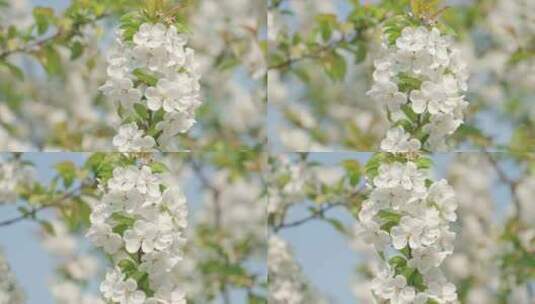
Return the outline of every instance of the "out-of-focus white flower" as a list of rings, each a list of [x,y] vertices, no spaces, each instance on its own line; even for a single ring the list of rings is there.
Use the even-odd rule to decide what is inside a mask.
[[[3,250],[0,249],[0,304],[21,304],[25,303],[25,296],[22,290],[19,286],[15,279],[14,275],[11,270],[4,255]]]
[[[294,304],[317,303],[326,303],[324,299],[317,294],[309,283],[305,280],[300,268],[293,256],[288,245],[284,240],[277,236],[270,236],[268,244],[268,258],[267,256],[269,275],[270,280],[269,289],[268,302],[276,304]]]
[[[411,137],[411,135],[405,131],[402,127],[396,127],[391,129],[387,132],[386,137],[381,143],[381,150],[388,152],[394,153],[401,152],[416,152],[420,150],[421,144],[419,140]]]
[[[113,138],[113,143],[117,148],[120,152],[144,152],[153,150],[156,143],[153,137],[147,135],[143,136],[144,132],[138,129],[137,123],[131,123],[123,125],[119,128],[118,134]]]
[[[23,164],[19,159],[8,159],[0,156],[0,204],[15,203],[18,197],[17,187],[21,186],[22,184],[31,183],[34,177],[34,172],[32,168]]]

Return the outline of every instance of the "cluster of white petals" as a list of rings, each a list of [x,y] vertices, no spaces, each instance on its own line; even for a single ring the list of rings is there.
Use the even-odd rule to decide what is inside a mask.
[[[28,183],[32,180],[34,176],[34,172],[32,168],[23,164],[22,162],[17,159],[9,159],[0,157],[0,204],[11,203],[15,203],[18,197],[17,189],[20,185],[24,183]]]
[[[113,170],[113,177],[101,186],[104,194],[101,200],[92,205],[91,226],[86,236],[98,247],[103,248],[106,253],[110,255],[114,263],[114,268],[109,271],[100,287],[103,297],[108,301],[121,304],[186,304],[185,295],[179,284],[177,277],[173,275],[174,269],[183,258],[184,231],[187,225],[187,207],[185,198],[179,188],[166,182],[163,176],[152,172],[149,166],[132,166],[118,167]]]
[[[160,23],[154,24],[144,23],[134,35],[132,41],[127,41],[121,31],[108,58],[107,81],[101,88],[104,94],[118,103],[122,110],[132,114],[135,113],[134,104],[141,104],[148,110],[151,117],[160,116],[161,120],[157,122],[155,131],[159,132],[158,145],[165,148],[177,148],[172,146],[172,140],[177,134],[187,132],[195,123],[195,112],[201,103],[198,65],[195,59],[194,49],[187,47],[187,37],[177,31],[176,26],[167,26]],[[119,134],[115,137],[113,142],[119,151],[150,151],[157,145],[154,137],[145,133],[136,126],[121,127]],[[154,83],[147,83],[146,78],[154,79]]]
[[[43,232],[42,244],[45,249],[59,260],[58,273],[61,273],[51,281],[50,287],[51,293],[56,303],[61,304],[105,304],[100,298],[84,289],[88,283],[98,275],[99,268],[97,258],[88,254],[83,254],[79,252],[80,244],[75,236],[71,234],[64,223],[56,220],[50,222],[53,232]]]
[[[0,304],[22,304],[26,302],[24,294],[22,290],[17,283],[13,274],[2,251],[0,249]]]
[[[410,133],[415,134],[415,129],[420,130],[424,135],[419,138],[408,138],[398,130],[389,132],[389,135],[381,145],[382,149],[388,152],[407,152],[420,145],[430,150],[444,149],[446,137],[456,131],[463,122],[464,117],[463,112],[467,106],[463,93],[467,88],[468,73],[460,51],[452,46],[453,42],[450,36],[444,35],[436,28],[429,29],[421,27],[405,27],[393,45],[384,42],[384,55],[374,62],[375,69],[373,76],[374,83],[368,94],[372,99],[385,105],[391,119],[395,124],[394,128],[411,128]],[[404,122],[410,121],[409,127]],[[399,143],[393,142],[395,138]]]
[[[456,220],[457,201],[453,190],[446,180],[432,182],[427,170],[418,168],[417,164],[410,161],[404,162],[383,163],[378,169],[378,175],[370,182],[371,192],[368,199],[363,203],[359,216],[360,224],[359,236],[369,244],[373,244],[384,260],[381,270],[373,281],[372,290],[375,296],[391,303],[426,303],[429,299],[440,303],[457,303],[456,286],[448,282],[439,268],[446,257],[452,254],[454,245],[455,233],[450,230],[450,223]]]
[[[268,302],[275,304],[286,304],[325,303],[323,299],[317,295],[305,280],[299,266],[295,260],[291,251],[286,241],[274,235],[269,237],[268,247],[269,293]]]

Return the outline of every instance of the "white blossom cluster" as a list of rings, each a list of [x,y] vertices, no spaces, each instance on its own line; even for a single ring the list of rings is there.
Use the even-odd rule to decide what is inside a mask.
[[[459,215],[458,224],[461,228],[457,237],[454,254],[445,262],[445,269],[453,280],[460,283],[470,279],[471,286],[464,299],[466,304],[493,304],[497,303],[496,289],[499,285],[499,271],[494,259],[497,252],[501,250],[495,240],[499,238],[501,233],[499,227],[493,222],[496,210],[492,196],[492,192],[494,172],[490,163],[486,160],[485,156],[471,153],[466,153],[458,156],[448,170],[448,179],[455,190],[459,203]]]
[[[25,297],[23,292],[16,281],[14,276],[10,268],[4,255],[2,250],[0,250],[0,304],[21,304],[25,303]]]
[[[42,240],[43,247],[60,261],[58,268],[58,276],[51,280],[50,287],[51,293],[56,304],[104,304],[104,301],[95,295],[84,290],[84,286],[97,276],[99,268],[97,258],[91,255],[78,252],[80,244],[74,235],[70,234],[66,225],[62,222],[55,220],[51,222],[53,233],[48,232],[44,232]]]
[[[404,163],[396,161],[389,163],[383,163],[378,169],[378,175],[370,181],[371,191],[369,197],[363,204],[359,216],[361,228],[359,234],[368,244],[373,244],[385,262],[381,270],[373,281],[372,290],[375,296],[391,303],[426,303],[429,299],[440,303],[457,303],[456,287],[445,278],[439,267],[446,257],[452,254],[454,245],[455,233],[450,230],[450,223],[456,220],[457,201],[453,190],[445,179],[432,182],[427,171],[419,168],[416,163],[409,161]],[[390,252],[398,252],[402,254],[389,256]]]
[[[155,137],[150,135],[136,123],[125,123],[119,127],[119,134],[113,138],[113,143],[119,151],[124,152],[128,151],[133,152],[153,150],[157,145],[166,149],[177,148],[172,145],[172,140],[177,134],[187,132],[195,122],[195,112],[201,103],[199,74],[194,50],[188,47],[186,36],[178,32],[175,26],[167,26],[160,23],[154,24],[144,23],[134,35],[132,41],[127,41],[122,32],[119,32],[115,45],[108,58],[108,81],[100,88],[106,96],[119,103],[120,107],[128,113],[134,113],[134,104],[140,104],[149,110],[149,114],[153,119],[157,112],[163,114],[163,118],[155,126],[157,132],[161,133],[156,144]],[[156,83],[147,83],[145,78],[154,79]]]
[[[268,302],[275,304],[293,304],[316,303],[326,303],[311,287],[304,279],[300,267],[296,262],[286,241],[274,235],[269,237],[268,246],[268,271],[269,291]]]
[[[15,203],[18,197],[17,189],[21,184],[31,182],[29,181],[33,180],[34,172],[32,168],[23,164],[17,159],[5,159],[0,156],[0,204]]]
[[[421,145],[430,150],[444,149],[446,137],[456,131],[463,122],[463,112],[467,105],[463,92],[467,90],[467,83],[468,73],[460,51],[452,46],[453,42],[450,36],[444,35],[436,28],[429,29],[420,25],[420,27],[405,27],[393,45],[384,42],[384,55],[374,62],[375,69],[373,75],[374,84],[368,94],[374,100],[384,104],[394,125],[392,130],[387,133],[387,137],[381,144],[381,149],[390,152],[408,152],[419,149]],[[417,138],[413,137],[417,131],[423,132],[424,136]],[[403,128],[410,128],[404,124],[408,119],[411,123],[411,131]]]
[[[121,304],[186,304],[185,295],[173,271],[182,259],[182,248],[185,241],[184,232],[187,225],[187,207],[185,198],[180,189],[165,182],[161,175],[153,173],[149,166],[132,166],[118,167],[113,170],[113,176],[105,185],[101,185],[104,192],[103,198],[92,206],[91,223],[87,236],[96,246],[103,248],[111,257],[115,265],[107,274],[100,287],[103,297],[108,301]]]

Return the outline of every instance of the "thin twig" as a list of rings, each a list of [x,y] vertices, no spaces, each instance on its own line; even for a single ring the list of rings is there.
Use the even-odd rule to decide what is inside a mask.
[[[292,222],[286,223],[283,222],[279,224],[273,228],[274,232],[277,232],[283,229],[285,229],[302,225],[309,221],[316,219],[323,218],[326,212],[337,207],[344,206],[347,204],[341,202],[337,202],[335,203],[328,203],[317,209],[309,215],[301,219]]]
[[[41,211],[49,208],[61,206],[64,200],[66,200],[76,195],[82,189],[88,185],[83,183],[80,186],[66,193],[57,199],[52,201],[51,203],[34,208],[28,212],[13,218],[5,220],[0,222],[0,227],[8,226],[24,220],[28,218],[33,218]]]
[[[507,184],[510,190],[512,197],[513,202],[515,206],[514,217],[517,219],[519,219],[522,212],[521,204],[517,194],[518,181],[514,180],[508,176],[493,157],[489,151],[484,151],[485,154],[490,163],[497,173],[499,178],[503,183]]]
[[[222,208],[219,200],[220,196],[220,190],[214,185],[212,183],[206,176],[203,171],[199,163],[198,163],[192,158],[190,158],[191,162],[192,169],[196,174],[205,188],[207,188],[212,191],[213,195],[214,213],[214,219],[216,228],[221,226]]]

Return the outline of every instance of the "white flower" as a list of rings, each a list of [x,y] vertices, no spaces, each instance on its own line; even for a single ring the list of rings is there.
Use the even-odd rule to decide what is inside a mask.
[[[137,177],[136,184],[136,189],[142,194],[146,194],[152,197],[156,197],[156,198],[161,196],[160,187],[160,180],[158,176],[152,173],[151,169],[147,166],[143,166],[139,172]]]
[[[125,231],[124,238],[125,240],[126,250],[131,253],[136,253],[141,248],[144,253],[151,253],[154,249],[163,250],[169,247],[173,241],[172,228],[172,219],[168,216],[162,215],[158,220],[158,224],[155,224],[141,220],[135,222],[132,229]]]
[[[117,135],[113,139],[113,144],[117,147],[119,151],[124,152],[141,152],[154,150],[153,149],[155,145],[155,141],[152,137],[147,135],[143,137],[143,131],[138,129],[136,123],[130,123],[121,126]]]
[[[411,136],[410,134],[405,132],[405,130],[401,127],[396,127],[391,129],[387,133],[386,137],[381,143],[381,150],[388,152],[396,153],[401,152],[415,152],[420,150],[421,144],[419,140],[414,138],[410,138]]]
[[[112,228],[110,225],[102,223],[102,224],[93,225],[89,230],[86,235],[96,246],[101,247],[109,254],[115,254],[119,249],[123,243],[122,239],[120,235],[112,232]]]
[[[121,273],[120,269],[116,268],[106,274],[106,279],[100,284],[100,290],[105,298],[117,302],[121,304],[144,304],[146,296],[143,291],[137,289],[137,285],[136,281],[130,278],[124,281],[125,276]]]
[[[144,304],[148,303],[161,304],[184,304],[185,299],[179,288],[180,281],[171,274],[178,262],[183,259],[184,231],[187,225],[187,207],[185,197],[176,186],[152,171],[150,165],[130,165],[114,168],[112,177],[104,184],[100,185],[100,189],[104,192],[100,201],[92,204],[91,225],[87,236],[96,246],[103,247],[115,264],[115,268],[109,271],[101,285],[101,292],[107,301],[122,304]],[[129,267],[135,267],[138,271],[147,273],[151,288],[156,294],[149,298],[131,277],[125,281],[126,275],[121,272],[122,263],[129,262]],[[133,261],[128,254],[134,254],[140,258]]]
[[[439,268],[446,257],[452,254],[455,235],[449,228],[449,222],[456,219],[455,211],[457,206],[455,194],[445,179],[430,184],[429,172],[423,169],[419,169],[415,162],[409,161],[383,162],[377,170],[377,174],[370,183],[371,191],[367,199],[363,202],[359,215],[359,224],[354,234],[368,244],[374,244],[382,259],[379,266],[383,269],[376,273],[372,288],[374,295],[381,300],[390,300],[389,303],[426,303],[429,298],[442,303],[448,303],[457,296],[450,283],[441,275]],[[386,262],[393,249],[406,255],[405,250],[409,250],[411,256],[403,267],[410,267],[417,270],[424,280],[424,286],[411,286],[403,275],[399,275],[400,268],[391,269],[392,265]],[[448,286],[445,290],[439,286]]]
[[[447,220],[451,222],[456,221],[457,217],[455,212],[457,208],[457,201],[452,187],[448,183],[445,179],[443,179],[434,183],[430,186],[426,199],[429,203],[433,204],[439,211],[442,217]]]
[[[14,275],[11,270],[3,253],[3,250],[0,249],[0,304],[22,304],[26,302],[25,296],[22,290],[16,281]]]
[[[423,128],[429,139],[419,144],[428,149],[436,150],[444,148],[446,137],[454,132],[463,122],[463,113],[467,105],[464,96],[461,92],[467,89],[467,83],[468,73],[459,50],[452,47],[452,40],[449,36],[441,34],[437,28],[415,27],[408,26],[403,29],[401,34],[391,46],[385,38],[385,56],[375,61],[373,77],[374,82],[371,89],[368,93],[373,99],[384,104],[389,113],[389,117],[394,123],[402,120],[409,121],[415,128],[417,123],[406,110],[400,112],[400,107],[407,104],[414,113],[419,115],[418,119],[429,116],[430,123]],[[392,144],[387,140],[384,151],[393,151]],[[413,147],[417,146],[415,141]]]
[[[161,150],[171,148],[173,139],[177,134],[187,132],[195,122],[195,111],[201,104],[199,65],[196,60],[194,50],[187,47],[187,39],[185,35],[178,33],[176,26],[167,26],[161,23],[154,24],[144,23],[133,36],[132,41],[125,41],[122,31],[112,50],[112,54],[108,57],[107,82],[101,88],[104,94],[114,101],[118,101],[122,106],[122,117],[128,117],[129,113],[136,115],[133,104],[138,103],[145,107],[152,117],[159,117],[152,122],[160,130],[164,130],[163,134],[156,134],[163,137],[156,142],[154,138],[143,133],[132,123],[128,124],[124,121],[113,141],[114,146],[121,152],[139,152],[151,150],[156,146]],[[155,85],[140,76],[140,73],[148,78],[153,79]],[[161,109],[165,111],[165,115],[153,115]]]
[[[112,99],[120,102],[123,107],[127,108],[131,108],[133,104],[141,101],[142,93],[140,89],[134,87],[134,84],[132,80],[127,78],[110,78],[100,89],[104,94]]]
[[[367,94],[375,100],[379,101],[384,102],[389,111],[396,113],[400,111],[401,106],[407,102],[407,95],[404,93],[399,91],[398,86],[394,82],[388,81],[383,82],[377,82],[371,90]]]
[[[428,34],[426,29],[422,27],[415,28],[411,27],[405,27],[402,31],[401,36],[395,41],[396,45],[399,49],[408,51],[413,52],[417,52],[422,50],[426,45],[428,37]]]

